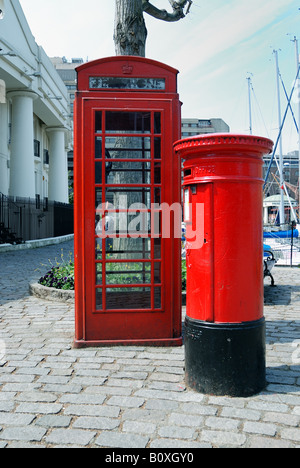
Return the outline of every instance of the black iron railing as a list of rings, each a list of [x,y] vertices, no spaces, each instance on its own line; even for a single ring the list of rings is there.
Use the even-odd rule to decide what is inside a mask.
[[[0,244],[6,243],[15,244],[21,243],[28,240],[40,239],[59,236],[73,233],[73,206],[68,204],[52,202],[47,199],[41,200],[39,196],[35,199],[7,197],[0,192]]]

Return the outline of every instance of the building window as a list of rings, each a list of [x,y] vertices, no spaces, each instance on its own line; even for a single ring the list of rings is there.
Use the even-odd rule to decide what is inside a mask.
[[[36,157],[40,157],[40,141],[39,141],[35,139],[34,142],[34,156]]]
[[[202,128],[211,127],[211,121],[209,120],[199,120],[199,127]]]
[[[41,208],[41,204],[40,195],[38,194],[36,194],[36,209],[40,209]]]
[[[46,149],[44,149],[43,154],[44,158],[43,156],[43,162],[45,165],[49,165],[49,151]]]
[[[45,197],[43,201],[43,211],[48,211],[48,198]]]

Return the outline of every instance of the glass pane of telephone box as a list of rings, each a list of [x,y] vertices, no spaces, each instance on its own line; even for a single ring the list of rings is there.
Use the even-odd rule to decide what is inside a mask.
[[[162,241],[161,238],[155,238],[154,241],[154,259],[161,259],[161,245]]]
[[[114,310],[119,309],[121,310],[128,309],[132,310],[137,309],[151,309],[151,288],[143,287],[139,288],[137,287],[127,288],[108,288],[106,291],[106,305],[107,309]]]
[[[156,284],[160,284],[161,282],[161,266],[160,262],[155,262],[154,265],[154,283]]]
[[[96,137],[95,140],[95,158],[97,159],[101,159],[102,157],[102,138],[100,137]]]
[[[97,185],[101,185],[102,183],[102,164],[104,164],[100,161],[96,161],[95,164],[95,184]],[[105,183],[107,184],[111,183],[109,181],[109,177],[111,173],[112,163],[113,162],[107,161],[105,163]]]
[[[155,137],[154,140],[154,150],[155,156],[154,154],[155,159],[161,159],[161,138],[159,137]]]
[[[106,153],[106,157],[114,159],[151,159],[151,139],[148,137],[125,137],[121,136],[119,137],[106,137],[105,142]]]
[[[106,259],[117,260],[147,260],[151,258],[151,238],[139,238],[141,237],[133,238],[122,237],[120,238],[115,238],[111,239],[111,248],[106,254]]]
[[[96,285],[102,285],[102,263],[96,263]]]
[[[106,114],[106,133],[150,133],[151,129],[151,112],[123,112],[115,111],[109,112],[109,110]]]
[[[151,284],[151,263],[141,262],[137,263],[133,262],[126,263],[123,262],[119,263],[106,263],[106,285],[119,285],[142,284]]]
[[[116,210],[121,209],[147,209],[151,210],[151,189],[144,187],[135,187],[137,188],[125,187],[124,188],[118,187],[114,188],[112,187],[108,187],[106,197],[113,205]]]
[[[102,232],[105,231],[105,236],[112,239],[119,235],[127,236],[127,234],[132,238],[143,235],[151,235],[151,213],[147,211],[131,212],[124,211],[120,212],[110,211],[106,212],[104,220],[103,217],[103,210],[98,209],[96,213],[96,224],[95,228],[96,234],[99,238],[103,237]]]
[[[154,288],[154,301],[155,309],[160,309],[162,306],[161,289],[162,288]]]
[[[96,308],[97,310],[101,310],[102,308],[102,297],[103,293],[102,292],[102,288],[97,288],[96,291]]]
[[[102,111],[97,111],[95,114],[95,133],[101,133],[102,131]]]
[[[95,164],[95,184],[99,185],[102,184],[102,162],[98,162],[98,160]]]
[[[95,259],[98,260],[102,260],[102,239],[100,238],[96,238],[95,245]]]
[[[115,162],[112,160],[110,167],[106,168],[107,176],[107,184],[116,184],[120,185],[125,184],[151,184],[151,162]],[[105,163],[108,164],[108,162]]]
[[[154,183],[157,184],[161,184],[161,162],[156,161],[154,164]]]
[[[154,115],[154,133],[156,134],[160,134],[161,132],[161,113],[159,112],[155,112]]]
[[[103,201],[102,194],[102,188],[97,187],[95,190],[95,208],[101,210],[102,206],[102,199]]]

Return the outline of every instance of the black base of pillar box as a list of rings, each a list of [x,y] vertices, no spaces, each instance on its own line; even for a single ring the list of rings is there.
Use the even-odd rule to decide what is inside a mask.
[[[186,382],[189,387],[201,393],[220,396],[245,397],[254,395],[263,390],[266,386],[265,338],[266,334],[264,318],[258,321],[236,324],[218,324],[199,321],[186,317],[185,324],[185,364]]]

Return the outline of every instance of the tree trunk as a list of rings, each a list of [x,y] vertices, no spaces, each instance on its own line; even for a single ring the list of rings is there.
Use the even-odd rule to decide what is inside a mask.
[[[114,38],[116,53],[116,55],[132,55],[145,57],[145,46],[147,34],[143,13],[143,5],[141,0],[116,0],[116,8],[115,27]]]

